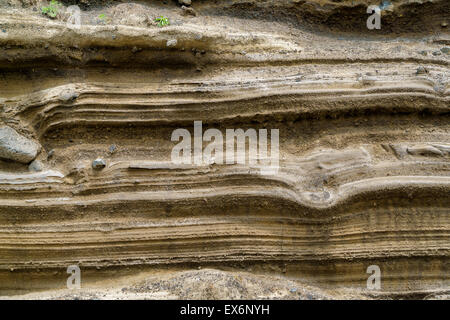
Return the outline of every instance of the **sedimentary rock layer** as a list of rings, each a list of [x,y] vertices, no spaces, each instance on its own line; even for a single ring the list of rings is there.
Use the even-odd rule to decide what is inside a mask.
[[[219,3],[194,2],[195,17],[186,16],[172,3],[162,7],[152,2],[130,5],[130,14],[168,15],[174,23],[161,29],[151,24],[152,18],[133,23],[117,21],[116,6],[84,8],[84,20],[106,10],[112,16],[110,23],[83,24],[80,29],[68,29],[63,17],[51,20],[29,9],[5,8],[0,11],[0,92],[1,122],[43,146],[37,158],[42,164],[42,171],[30,171],[25,164],[4,161],[0,162],[0,291],[5,294],[65,287],[67,265],[79,264],[88,280],[103,280],[122,273],[155,270],[188,270],[199,266],[282,276],[307,281],[324,290],[347,289],[357,297],[421,297],[445,294],[449,289],[450,221],[450,126],[448,37],[439,21],[439,34],[408,33],[404,38],[395,33],[381,36],[367,32],[357,35],[330,23],[323,25],[341,36],[313,32],[302,17],[317,17],[334,11],[353,17],[350,3],[327,3],[325,12],[317,9],[318,2],[278,1],[227,1],[219,5],[226,15],[217,15]],[[201,165],[172,163],[171,153],[176,143],[170,139],[174,129],[185,128],[193,134],[194,121],[202,121],[203,131],[214,128],[226,135],[226,129],[279,129],[279,171],[269,175],[261,174],[262,163],[222,164],[212,160]],[[382,271],[382,289],[375,292],[366,292],[367,266],[378,265]],[[275,16],[295,2],[297,13],[296,23],[267,19],[269,11]],[[435,10],[448,7],[448,1],[433,1],[422,5],[444,22],[448,16]],[[247,6],[259,8],[259,17],[235,16]],[[102,170],[92,169],[92,160],[103,158],[107,166]],[[388,18],[391,32],[396,29]],[[402,2],[401,11],[410,8]]]

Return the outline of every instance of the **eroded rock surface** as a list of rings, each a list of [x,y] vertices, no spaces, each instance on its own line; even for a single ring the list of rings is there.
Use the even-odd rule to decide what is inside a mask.
[[[36,158],[42,170],[9,161],[0,161],[0,296],[40,296],[32,291],[43,290],[42,298],[253,298],[322,299],[341,298],[448,298],[450,242],[450,121],[448,31],[449,1],[395,1],[383,7],[381,30],[369,30],[366,26],[368,1],[297,1],[279,0],[193,1],[188,8],[177,1],[66,1],[54,19],[40,13],[46,1],[0,1],[0,101],[1,121],[38,140],[43,149],[27,138],[6,128],[5,143],[8,159],[28,163]],[[227,129],[279,130],[279,170],[263,175],[261,163],[268,155],[258,154],[257,162],[220,164],[220,152],[202,163],[174,163],[171,156],[176,142],[171,139],[175,129],[186,129],[194,139],[194,122],[202,122],[202,133],[211,128],[225,136]],[[78,296],[64,291],[69,264],[81,267],[83,287]],[[368,267],[375,265],[381,269],[381,290],[367,289]],[[68,26],[68,3],[81,5],[80,27]],[[171,24],[158,27],[157,17],[166,17]],[[99,158],[102,170],[92,163]],[[138,277],[131,286],[127,277]]]

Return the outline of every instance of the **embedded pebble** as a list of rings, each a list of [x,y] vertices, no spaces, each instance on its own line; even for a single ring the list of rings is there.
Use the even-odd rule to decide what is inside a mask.
[[[78,96],[78,94],[76,92],[72,91],[66,91],[61,94],[60,99],[63,101],[71,101],[75,100]]]
[[[33,160],[28,167],[29,171],[32,172],[39,172],[43,170],[43,166],[42,162],[38,160]]]
[[[175,39],[171,39],[169,40],[168,40],[166,44],[168,48],[169,47],[173,47],[177,45],[177,40]]]
[[[101,159],[102,158],[99,158],[95,159],[92,163],[92,168],[96,170],[100,170],[104,168],[105,168],[106,164],[105,160]]]
[[[187,15],[196,16],[197,14],[197,13],[192,7],[188,7],[183,5],[181,8],[182,10],[182,14],[186,16]]]
[[[423,74],[427,73],[427,71],[425,67],[421,66],[419,66],[416,71],[416,74]]]
[[[22,163],[27,164],[36,158],[37,155],[40,150],[40,145],[32,140],[31,140],[20,134],[15,130],[8,126],[2,126],[0,129],[0,158],[16,161]]]

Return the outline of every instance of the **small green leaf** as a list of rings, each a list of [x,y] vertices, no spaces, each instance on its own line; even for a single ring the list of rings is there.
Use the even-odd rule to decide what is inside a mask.
[[[155,22],[158,22],[158,27],[162,27],[165,26],[170,25],[170,22],[168,18],[163,16],[161,16],[157,18],[156,17]]]
[[[52,0],[49,5],[49,6],[41,8],[41,12],[46,15],[53,18],[57,16],[59,9],[59,8],[61,5],[58,1],[54,0]]]

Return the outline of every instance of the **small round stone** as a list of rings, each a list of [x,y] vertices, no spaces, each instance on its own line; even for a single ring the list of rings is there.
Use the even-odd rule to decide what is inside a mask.
[[[29,164],[28,168],[30,172],[39,172],[43,170],[43,166],[42,162],[38,160],[34,160]]]
[[[450,52],[450,47],[444,47],[440,49],[441,52],[445,54],[449,54]]]
[[[177,40],[175,39],[169,39],[171,40],[167,40],[166,46],[169,47],[173,47],[177,45]]]
[[[105,160],[104,160],[100,158],[96,159],[92,162],[92,168],[96,170],[100,170],[104,168],[105,168],[106,164]]]

